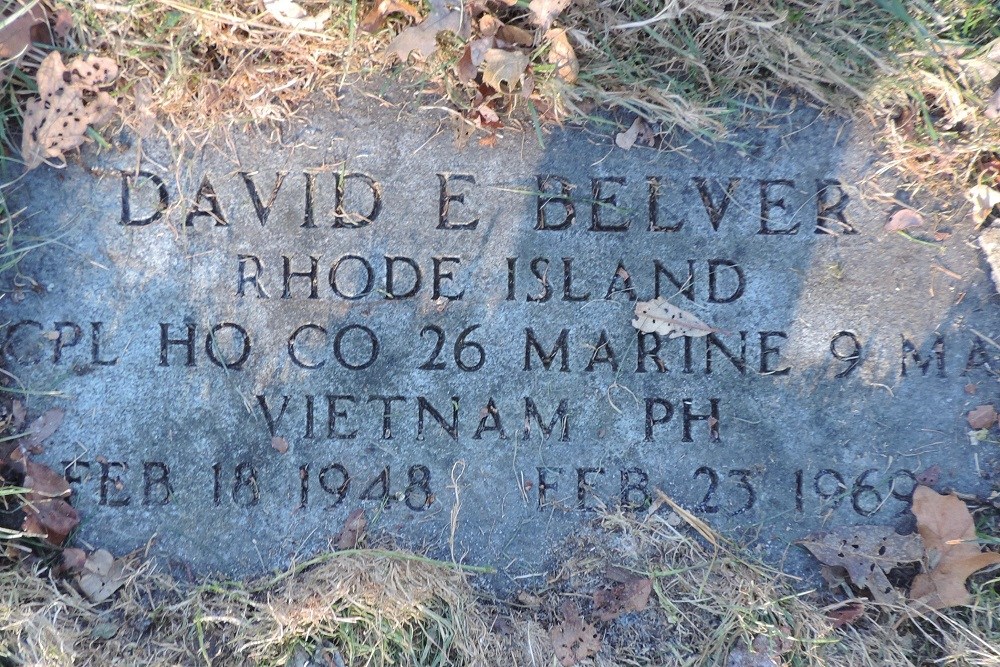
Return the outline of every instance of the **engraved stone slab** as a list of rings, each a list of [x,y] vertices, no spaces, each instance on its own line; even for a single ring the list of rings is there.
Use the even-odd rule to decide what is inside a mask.
[[[778,557],[790,542],[824,523],[903,522],[917,471],[939,464],[942,484],[983,492],[996,465],[996,444],[970,438],[963,414],[973,406],[995,400],[1000,324],[988,275],[960,224],[948,239],[926,243],[882,230],[890,208],[866,196],[873,177],[872,143],[863,131],[802,112],[717,146],[693,143],[680,150],[617,149],[609,139],[567,129],[538,140],[509,134],[496,148],[457,146],[432,117],[399,122],[396,113],[362,98],[287,132],[279,146],[251,134],[194,155],[176,156],[162,146],[118,147],[58,170],[40,168],[19,185],[14,204],[29,208],[24,232],[47,241],[20,265],[40,286],[3,301],[2,349],[8,369],[23,381],[30,412],[65,406],[67,418],[39,459],[65,469],[83,516],[79,539],[123,552],[155,540],[155,552],[206,570],[249,573],[267,570],[325,547],[353,508],[366,508],[372,526],[445,557],[494,566],[510,577],[537,573],[553,555],[552,547],[600,507],[645,508],[659,488],[723,530],[756,533]],[[641,334],[632,326],[634,301],[663,296],[719,330],[698,339]]]

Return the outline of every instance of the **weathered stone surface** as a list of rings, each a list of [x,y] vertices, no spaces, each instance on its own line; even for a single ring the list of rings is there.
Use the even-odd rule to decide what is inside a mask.
[[[513,576],[538,573],[560,539],[601,506],[644,505],[658,487],[723,530],[757,530],[774,551],[822,525],[902,521],[916,471],[940,464],[942,485],[983,492],[996,459],[995,443],[970,441],[963,416],[970,407],[996,399],[997,350],[981,337],[1000,337],[990,282],[962,229],[934,248],[882,230],[890,209],[861,195],[872,161],[870,140],[849,126],[801,114],[740,136],[741,146],[693,144],[678,152],[614,148],[612,142],[579,132],[555,132],[542,149],[531,135],[459,150],[433,118],[399,122],[396,112],[360,101],[286,134],[280,147],[250,136],[181,160],[154,146],[84,155],[88,168],[42,169],[25,180],[15,196],[31,213],[25,229],[51,240],[21,265],[44,289],[4,303],[2,340],[8,367],[27,384],[30,412],[65,406],[66,420],[39,459],[66,468],[83,518],[79,539],[119,551],[141,547],[155,535],[155,551],[204,569],[255,573],[324,547],[353,508],[366,508],[371,526],[474,564],[490,564]],[[711,337],[656,340],[633,329],[633,302],[659,295],[721,330]]]

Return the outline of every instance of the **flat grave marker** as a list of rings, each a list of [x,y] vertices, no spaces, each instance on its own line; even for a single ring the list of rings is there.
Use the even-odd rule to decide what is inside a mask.
[[[538,141],[509,135],[495,148],[457,147],[430,117],[399,123],[394,112],[359,99],[290,132],[275,146],[252,134],[181,160],[157,145],[85,153],[82,163],[35,171],[16,189],[15,206],[27,206],[30,234],[49,241],[20,265],[37,284],[4,301],[0,341],[8,370],[23,381],[30,413],[61,405],[67,417],[38,460],[65,471],[83,518],[78,539],[122,553],[155,540],[155,552],[205,570],[255,574],[324,548],[353,508],[365,508],[370,525],[437,554],[518,576],[541,572],[559,541],[604,507],[646,508],[659,489],[725,532],[758,534],[777,558],[786,544],[825,524],[904,523],[916,474],[939,464],[942,483],[972,492],[989,487],[998,446],[970,438],[965,412],[995,399],[1000,320],[985,264],[959,224],[948,239],[923,243],[883,229],[891,207],[872,199],[874,162],[869,137],[851,125],[798,112],[764,130],[742,130],[731,145],[690,144],[678,150],[617,149],[610,139],[565,129]],[[709,336],[668,338],[633,328],[635,302],[662,297],[717,329]]]

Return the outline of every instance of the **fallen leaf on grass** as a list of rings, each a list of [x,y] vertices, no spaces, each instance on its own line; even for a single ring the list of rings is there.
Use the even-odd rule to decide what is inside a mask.
[[[644,577],[634,577],[612,585],[610,589],[602,589],[595,592],[593,597],[594,603],[594,611],[601,621],[608,621],[630,612],[642,611],[647,607],[652,588],[652,580]]]
[[[883,228],[887,231],[901,231],[922,226],[924,222],[923,216],[919,213],[911,209],[904,208],[894,212]]]
[[[21,151],[26,170],[33,169],[48,159],[62,157],[65,152],[78,147],[84,142],[88,125],[99,125],[109,120],[115,109],[115,103],[108,93],[101,90],[111,84],[118,75],[118,65],[110,59],[91,56],[75,59],[65,66],[58,51],[52,51],[42,62],[36,74],[39,97],[28,101],[25,110]]]
[[[426,19],[415,25],[408,27],[394,37],[387,47],[386,52],[390,57],[395,57],[405,63],[411,53],[415,53],[417,58],[427,60],[438,48],[437,39],[438,33],[448,31],[452,32],[462,39],[467,39],[470,31],[468,17],[461,4],[455,0],[430,0],[430,11]]]
[[[1000,191],[984,184],[973,186],[966,194],[973,205],[973,218],[977,225],[982,225],[991,214],[994,209],[1000,202]]]
[[[570,43],[565,29],[549,29],[544,36],[550,45],[547,57],[548,62],[556,66],[556,72],[559,77],[568,83],[574,83],[577,79],[580,68],[578,60],[573,47]]]
[[[532,23],[540,27],[543,32],[547,31],[551,26],[552,22],[570,5],[571,0],[531,0],[528,7],[531,14],[530,18]]]
[[[575,605],[571,601],[567,601],[559,608],[563,618],[563,622],[552,627],[548,633],[553,644],[555,655],[563,667],[571,667],[579,662],[596,654],[601,649],[601,640],[595,627],[584,620]]]
[[[403,13],[418,21],[422,18],[418,10],[412,5],[404,0],[379,0],[365,16],[359,24],[359,29],[365,32],[372,33],[378,31],[383,25],[387,17],[394,13]]]
[[[352,511],[347,518],[343,529],[337,539],[336,544],[336,549],[341,550],[354,549],[358,547],[362,535],[366,527],[367,523],[363,510],[359,508]]]
[[[315,15],[310,15],[299,3],[292,0],[264,0],[264,6],[268,13],[280,24],[294,29],[310,31],[322,31],[325,24],[332,14],[330,9],[324,10]]]
[[[669,334],[669,338],[673,339],[681,336],[701,337],[721,330],[708,325],[694,315],[671,304],[662,296],[654,300],[636,302],[635,311],[636,319],[632,320],[632,325],[640,331],[647,333]]]
[[[521,80],[525,70],[531,62],[528,55],[520,51],[511,51],[492,48],[484,54],[483,83],[501,92],[510,93],[515,89]]]
[[[898,535],[891,527],[879,526],[853,526],[813,534],[798,542],[812,553],[823,564],[845,568],[852,583],[857,587],[869,590],[874,600],[880,603],[890,603],[898,600],[898,595],[886,576],[887,571],[901,564],[920,560],[924,552],[923,543],[919,535]]]
[[[124,566],[122,559],[115,559],[111,553],[103,549],[99,549],[88,556],[83,566],[83,573],[76,579],[82,593],[92,602],[97,604],[107,599],[125,583]]]
[[[1000,554],[982,550],[978,543],[973,518],[965,504],[954,494],[942,495],[925,486],[918,486],[914,489],[912,510],[917,520],[917,529],[923,540],[926,551],[926,570],[914,578],[909,597],[936,609],[968,604],[971,597],[965,586],[966,579],[978,570],[988,566],[1000,563]]]
[[[978,430],[990,428],[997,423],[998,417],[998,413],[992,404],[985,404],[977,407],[970,411],[967,416],[967,420],[971,428]]]

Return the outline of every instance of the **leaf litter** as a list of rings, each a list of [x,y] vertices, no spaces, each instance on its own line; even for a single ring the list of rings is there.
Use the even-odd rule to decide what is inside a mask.
[[[1000,554],[989,551],[983,552],[978,542],[973,518],[964,502],[954,494],[942,495],[928,487],[920,485],[913,491],[913,512],[917,519],[917,528],[926,549],[924,569],[914,580],[910,592],[910,598],[935,609],[966,605],[972,600],[965,584],[968,577],[983,568],[1000,563]]]

